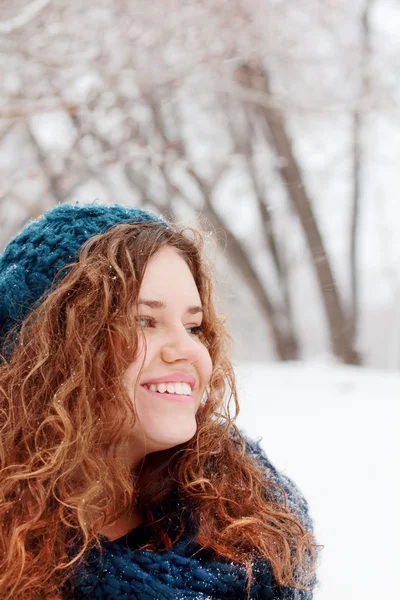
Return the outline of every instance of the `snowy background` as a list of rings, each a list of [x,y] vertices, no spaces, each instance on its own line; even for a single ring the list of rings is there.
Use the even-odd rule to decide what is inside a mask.
[[[361,600],[393,599],[397,597],[399,552],[400,518],[398,507],[400,488],[398,465],[400,454],[399,421],[400,377],[398,373],[346,366],[292,363],[275,365],[244,363],[237,366],[241,408],[237,422],[242,430],[255,439],[261,438],[261,445],[272,463],[295,482],[308,501],[318,543],[324,545],[319,554],[318,578],[320,582],[315,594],[315,600]]]
[[[399,47],[400,6],[397,0],[256,0],[221,2],[214,0],[98,0],[94,6],[74,0],[18,0],[0,3],[0,251],[26,221],[59,202],[118,202],[147,208],[180,220],[204,224],[211,230],[210,245],[218,247],[218,288],[221,310],[227,314],[236,340],[236,359],[270,361],[336,356],[342,362],[396,370],[400,365],[400,218],[399,197],[400,116]]]
[[[60,202],[137,205],[207,229],[206,250],[216,258],[217,304],[232,330],[242,406],[239,422],[251,437],[259,437],[270,460],[297,483],[309,502],[319,544],[323,544],[316,600],[372,600],[395,597],[400,521],[398,510],[399,487],[400,297],[400,5],[398,0],[234,0],[97,0],[95,4],[72,0],[12,0],[0,3],[0,252],[27,220]]]

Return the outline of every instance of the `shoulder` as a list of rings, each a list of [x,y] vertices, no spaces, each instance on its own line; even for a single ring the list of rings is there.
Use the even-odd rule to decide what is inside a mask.
[[[272,493],[278,503],[284,505],[286,495],[286,505],[288,512],[295,515],[306,532],[314,535],[314,527],[312,519],[310,515],[308,502],[294,481],[287,476],[277,470],[275,466],[271,463],[266,454],[260,445],[260,439],[255,440],[251,439],[248,435],[240,431],[246,445],[246,453],[251,456],[265,473],[268,480],[281,487],[272,486]],[[292,587],[288,587],[280,590],[279,595],[279,600],[312,600],[313,596],[313,592],[318,582],[316,575],[314,574],[310,582],[304,578],[305,573],[298,564],[295,570],[295,577],[298,582],[310,586],[309,590],[302,590]]]
[[[254,440],[241,430],[240,432],[246,444],[246,453],[253,458],[263,471],[265,471],[268,478],[272,483],[277,484],[282,487],[286,495],[287,507],[288,511],[295,514],[304,528],[308,531],[312,531],[313,527],[313,523],[309,513],[309,506],[306,499],[298,487],[292,479],[277,470],[275,466],[271,463],[262,447],[260,445],[261,438]],[[278,502],[284,503],[284,495],[278,487],[274,485],[274,496]]]

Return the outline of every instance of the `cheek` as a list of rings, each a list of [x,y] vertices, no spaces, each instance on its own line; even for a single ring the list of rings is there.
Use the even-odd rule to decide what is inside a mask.
[[[129,366],[125,372],[125,374],[124,378],[126,382],[130,382],[131,383],[135,381],[139,373],[141,367],[142,361],[134,360]]]
[[[145,347],[142,341],[139,345],[136,358],[134,359],[128,367],[125,372],[124,378],[125,382],[128,386],[132,386],[136,381],[141,369],[145,367],[148,360],[149,355],[149,351],[148,344],[145,353]]]
[[[203,346],[202,351],[201,358],[199,362],[201,365],[201,370],[202,378],[204,382],[204,385],[206,385],[210,379],[212,374],[213,365],[211,357],[206,347]]]

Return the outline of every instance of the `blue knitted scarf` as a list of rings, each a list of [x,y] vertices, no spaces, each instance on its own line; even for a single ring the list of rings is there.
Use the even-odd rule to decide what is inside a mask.
[[[191,535],[184,535],[171,549],[156,553],[129,547],[118,540],[110,541],[105,537],[102,546],[102,557],[97,549],[90,549],[84,566],[82,562],[74,574],[74,599],[88,598],[103,600],[110,599],[169,600],[245,600],[247,596],[246,587],[246,575],[244,567],[238,564],[216,559],[211,551],[204,550],[199,552],[200,547]],[[312,531],[312,523],[308,513],[308,504],[292,481],[278,472],[271,464],[257,442],[252,442],[244,435],[247,450],[267,472],[270,480],[281,485],[287,494],[287,505],[289,512],[295,513],[306,530]],[[254,561],[253,572],[253,582],[250,595],[250,600],[311,600],[313,596],[312,591],[302,591],[292,587],[278,588],[269,562],[260,560]],[[304,574],[297,570],[296,577],[297,582],[304,583]],[[312,587],[317,583],[314,576]]]

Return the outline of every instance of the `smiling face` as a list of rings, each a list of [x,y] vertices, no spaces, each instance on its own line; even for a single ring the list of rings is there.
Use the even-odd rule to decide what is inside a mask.
[[[188,265],[174,248],[166,246],[152,257],[147,266],[140,290],[137,319],[141,328],[138,355],[126,370],[124,380],[131,398],[135,400],[139,421],[128,434],[127,452],[129,459],[133,465],[149,453],[167,449],[190,440],[196,433],[197,425],[195,417],[212,371],[212,362],[208,351],[202,340],[201,333],[202,313],[200,296]]]

